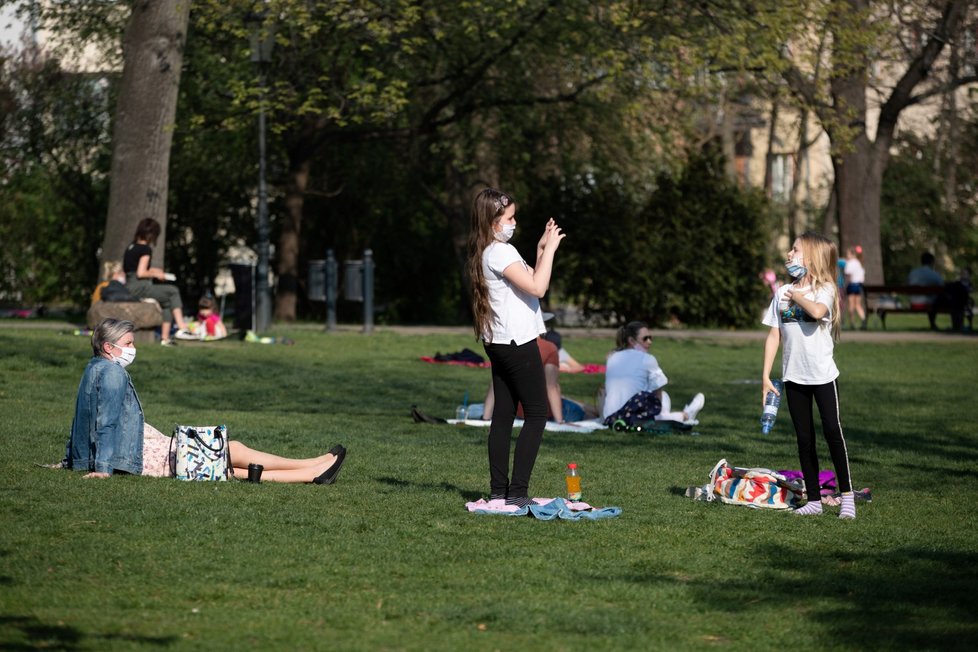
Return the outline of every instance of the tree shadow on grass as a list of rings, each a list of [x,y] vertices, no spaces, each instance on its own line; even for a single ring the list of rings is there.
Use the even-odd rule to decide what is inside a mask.
[[[832,549],[825,551],[766,544],[757,546],[746,559],[751,560],[740,577],[732,574],[720,581],[691,577],[665,569],[629,576],[631,582],[683,582],[704,608],[736,614],[738,619],[798,618],[800,627],[817,626],[828,638],[824,646],[864,650],[912,649],[978,650],[978,603],[974,599],[974,588],[978,583],[978,553],[907,547],[879,552]]]
[[[375,479],[379,482],[399,488],[412,488],[429,491],[435,490],[457,492],[465,501],[474,501],[485,496],[479,491],[466,490],[447,482],[435,483],[421,483],[390,477],[380,477]]]
[[[93,645],[97,648],[119,640],[138,646],[148,646],[167,647],[176,644],[178,640],[176,636],[165,636],[159,637],[122,634],[86,634],[76,628],[58,624],[45,623],[32,616],[0,616],[0,632],[5,631],[18,630],[21,634],[21,638],[26,639],[25,643],[11,642],[0,643],[0,650],[33,650],[44,648],[70,651],[89,648]]]

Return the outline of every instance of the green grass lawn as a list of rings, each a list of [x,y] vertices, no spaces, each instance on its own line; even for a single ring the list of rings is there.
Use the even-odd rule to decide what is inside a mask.
[[[759,433],[761,342],[655,340],[653,350],[671,380],[671,394],[680,405],[700,390],[707,396],[697,435],[546,434],[530,489],[537,496],[561,495],[566,462],[579,463],[587,502],[622,507],[621,517],[589,523],[469,515],[462,506],[489,490],[484,429],[412,423],[410,405],[449,418],[465,392],[481,401],[489,370],[423,364],[418,356],[476,347],[470,336],[325,333],[309,330],[282,331],[297,341],[294,346],[223,343],[166,348],[144,345],[130,369],[148,421],[168,433],[176,423],[228,425],[231,436],[257,448],[301,458],[322,453],[337,441],[349,446],[349,457],[338,482],[332,486],[225,483],[207,484],[122,476],[101,482],[33,465],[61,459],[79,378],[91,352],[87,339],[45,330],[0,329],[0,649],[339,649],[343,650],[834,649],[975,649],[978,644],[978,521],[975,503],[978,457],[975,409],[978,342],[842,343],[837,347],[842,407],[855,487],[872,487],[873,503],[859,503],[857,521],[841,522],[832,514],[809,518],[692,501],[681,495],[688,485],[701,484],[720,457],[738,466],[799,467],[787,413],[768,437]],[[565,335],[565,346],[582,362],[602,362],[612,342]],[[603,378],[577,374],[562,378],[565,395],[589,401]]]

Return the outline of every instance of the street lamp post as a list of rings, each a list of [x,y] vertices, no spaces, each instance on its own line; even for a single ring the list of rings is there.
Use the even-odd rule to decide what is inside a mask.
[[[265,24],[265,14],[249,15],[248,22],[251,46],[251,61],[258,65],[259,75],[259,101],[258,124],[259,166],[257,229],[258,239],[258,261],[256,273],[256,331],[265,332],[271,325],[271,289],[269,284],[270,232],[268,208],[268,197],[266,179],[266,119],[265,115],[266,67],[270,61],[274,42],[274,30]]]

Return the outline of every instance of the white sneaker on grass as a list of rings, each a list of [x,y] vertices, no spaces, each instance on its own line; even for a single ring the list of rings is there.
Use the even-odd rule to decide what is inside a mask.
[[[186,329],[179,329],[173,334],[174,339],[183,340],[194,340],[201,339],[199,336],[192,333]]]
[[[687,413],[687,418],[686,423],[697,422],[696,418],[699,412],[703,408],[705,401],[705,396],[701,393],[697,393],[691,402],[685,406],[683,412]]]

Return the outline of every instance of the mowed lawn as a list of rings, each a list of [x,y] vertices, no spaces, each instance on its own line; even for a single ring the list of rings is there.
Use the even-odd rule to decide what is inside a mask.
[[[419,356],[479,347],[468,335],[328,334],[306,328],[279,332],[296,340],[293,346],[226,342],[207,345],[141,346],[130,369],[148,421],[167,433],[177,424],[227,424],[232,437],[257,448],[300,458],[320,454],[339,441],[349,448],[348,460],[335,486],[207,483],[120,476],[103,482],[34,465],[61,459],[79,378],[91,352],[87,339],[52,331],[0,328],[0,649],[611,650],[791,649],[808,650],[978,649],[978,520],[975,503],[978,462],[978,340],[878,343],[844,341],[837,347],[843,420],[856,488],[871,487],[873,503],[859,503],[856,522],[839,522],[835,511],[815,518],[691,501],[682,495],[687,486],[703,483],[719,458],[738,466],[799,467],[786,408],[771,436],[758,433],[760,341],[656,339],[652,348],[670,379],[669,390],[680,407],[698,390],[707,394],[696,435],[546,433],[530,489],[537,496],[562,495],[564,465],[578,462],[588,503],[622,507],[621,517],[589,523],[470,515],[463,504],[488,493],[485,429],[412,423],[409,406],[448,418],[465,393],[481,402],[489,370],[425,364]],[[602,363],[613,342],[565,333],[565,346],[582,362]],[[603,379],[597,374],[563,376],[564,394],[590,401]],[[831,466],[823,443],[823,469]]]

